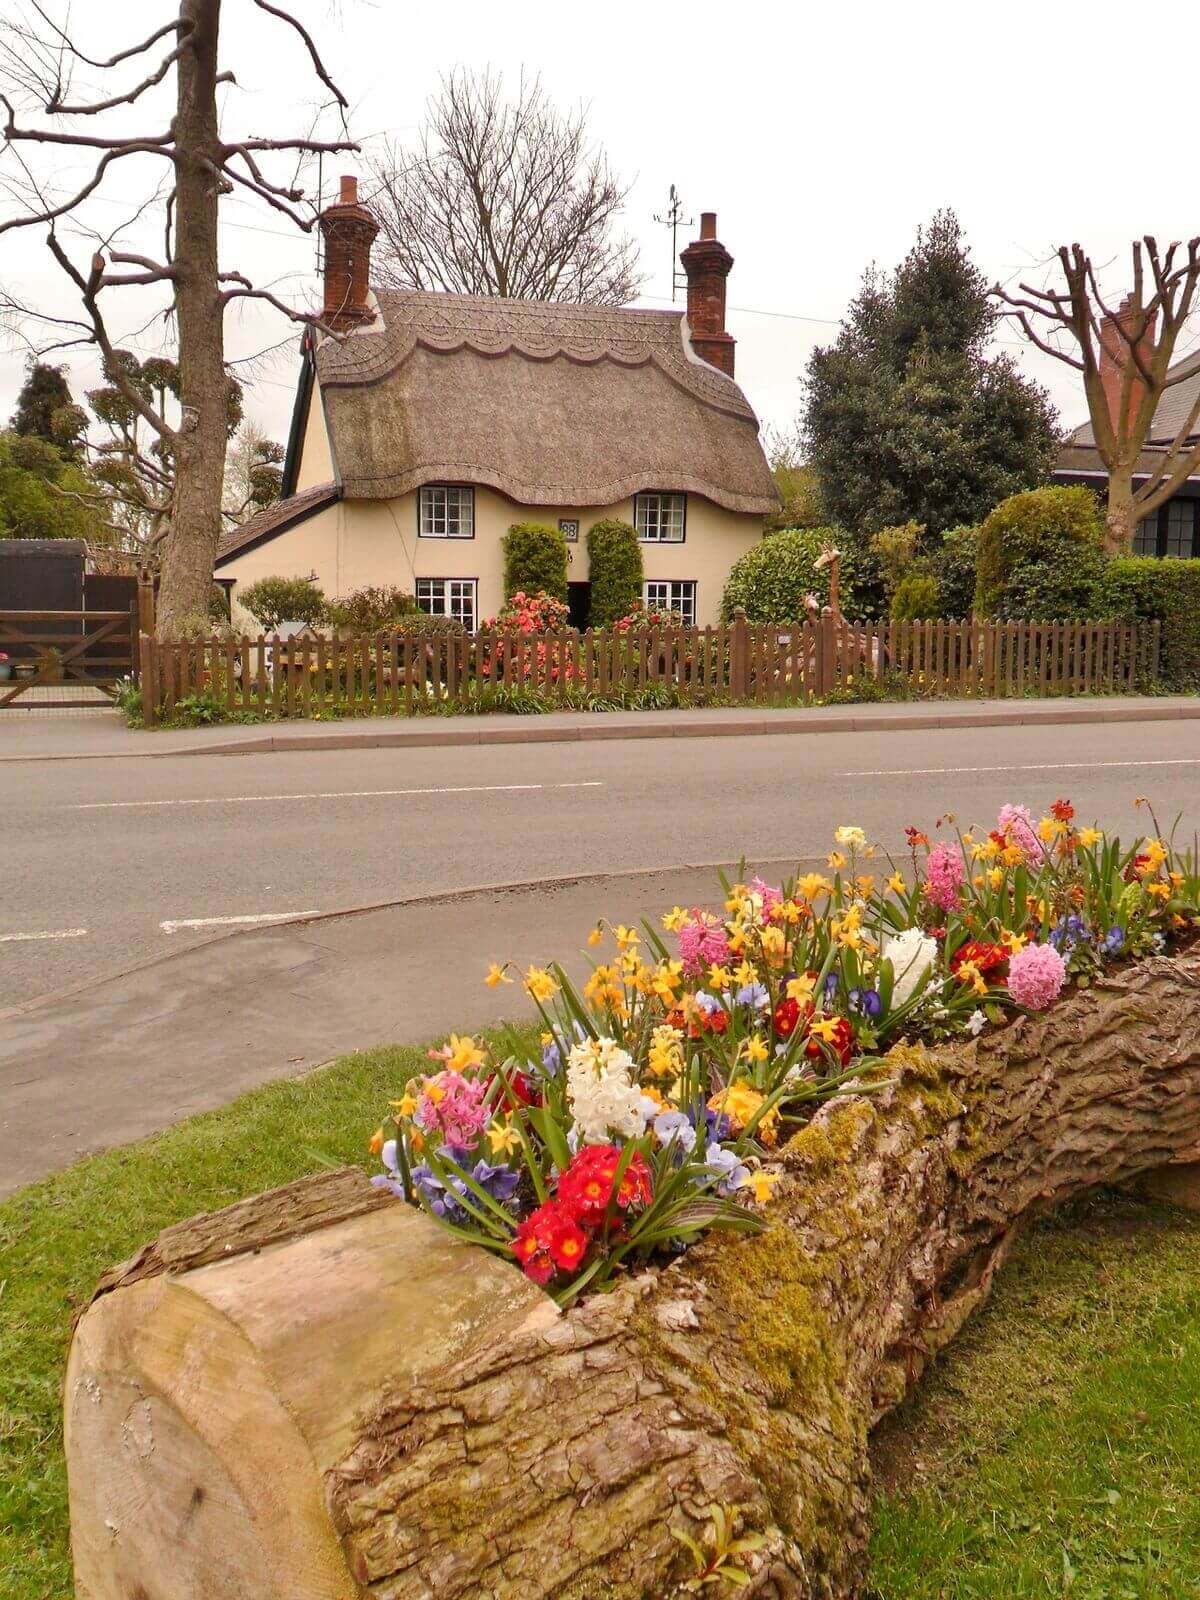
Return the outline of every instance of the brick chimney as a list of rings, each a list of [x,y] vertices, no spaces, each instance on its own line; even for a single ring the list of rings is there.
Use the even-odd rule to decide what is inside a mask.
[[[698,356],[733,378],[735,359],[735,340],[726,330],[726,281],[734,260],[716,235],[716,213],[706,212],[701,215],[700,238],[687,246],[681,253],[680,259],[687,277],[687,316],[692,346]]]
[[[323,321],[336,331],[343,331],[373,320],[375,315],[368,302],[371,245],[379,229],[370,211],[359,203],[356,177],[341,176],[339,201],[323,210],[319,219],[324,241],[324,298]]]
[[[1133,338],[1140,315],[1136,310],[1133,295],[1126,295],[1114,315],[1105,315],[1100,321],[1100,376],[1114,430],[1119,435],[1123,432],[1122,419],[1118,416],[1125,365],[1133,359],[1127,339],[1119,330],[1123,327],[1129,336]],[[1138,342],[1138,348],[1145,365],[1149,366],[1155,340],[1157,316],[1156,311],[1148,320]],[[1129,394],[1129,416],[1135,415],[1145,392],[1145,382],[1135,368]]]

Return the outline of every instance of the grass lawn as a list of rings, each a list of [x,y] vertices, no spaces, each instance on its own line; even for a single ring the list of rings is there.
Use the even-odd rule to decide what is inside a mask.
[[[872,1581],[878,1600],[1003,1600],[1066,1595],[1076,1600],[1171,1599],[1200,1593],[1200,1259],[1200,1220],[1116,1198],[1094,1203],[1031,1235],[1002,1279],[994,1301],[878,1443],[880,1472],[905,1490],[882,1499]],[[91,1159],[0,1204],[0,1594],[7,1600],[63,1600],[72,1595],[59,1389],[73,1311],[87,1302],[98,1274],[169,1223],[329,1165],[364,1159],[364,1139],[399,1084],[427,1065],[423,1049],[395,1048],[362,1053],[300,1080],[273,1084],[144,1143]]]
[[[990,1305],[953,1345],[931,1378],[875,1438],[876,1471],[885,1490],[876,1512],[871,1600],[1044,1600],[1194,1600],[1200,1589],[1200,1217],[1107,1195],[1033,1229],[1001,1277]]]

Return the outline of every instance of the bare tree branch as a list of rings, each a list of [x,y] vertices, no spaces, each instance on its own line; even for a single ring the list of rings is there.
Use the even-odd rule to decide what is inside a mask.
[[[313,68],[320,81],[330,90],[343,114],[343,125],[349,106],[349,102],[327,71],[315,44],[309,33],[295,17],[265,0],[253,0],[259,9],[272,15],[290,25],[301,37],[308,51]]]

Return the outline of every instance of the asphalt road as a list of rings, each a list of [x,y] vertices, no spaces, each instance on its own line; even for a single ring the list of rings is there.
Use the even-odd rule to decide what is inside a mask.
[[[737,858],[809,857],[825,852],[838,822],[858,823],[883,845],[900,851],[908,822],[931,831],[940,813],[954,812],[963,824],[990,820],[1005,800],[1024,800],[1037,810],[1066,794],[1085,818],[1127,833],[1146,824],[1133,805],[1139,794],[1151,797],[1165,828],[1180,814],[1187,833],[1200,826],[1200,723],[1087,725],[402,750],[344,750],[230,757],[0,764],[0,1006],[11,1006],[189,946],[242,923],[486,884],[584,872],[658,868]],[[461,931],[469,945],[480,922],[475,901]]]

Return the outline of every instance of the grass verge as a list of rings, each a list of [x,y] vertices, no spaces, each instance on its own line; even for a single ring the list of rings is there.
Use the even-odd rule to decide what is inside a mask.
[[[871,1600],[1193,1600],[1200,1592],[1200,1286],[1200,1217],[1114,1195],[1092,1200],[1034,1228],[1002,1275],[989,1308],[962,1335],[915,1397],[876,1434],[874,1452],[881,1493],[872,1548]]]

